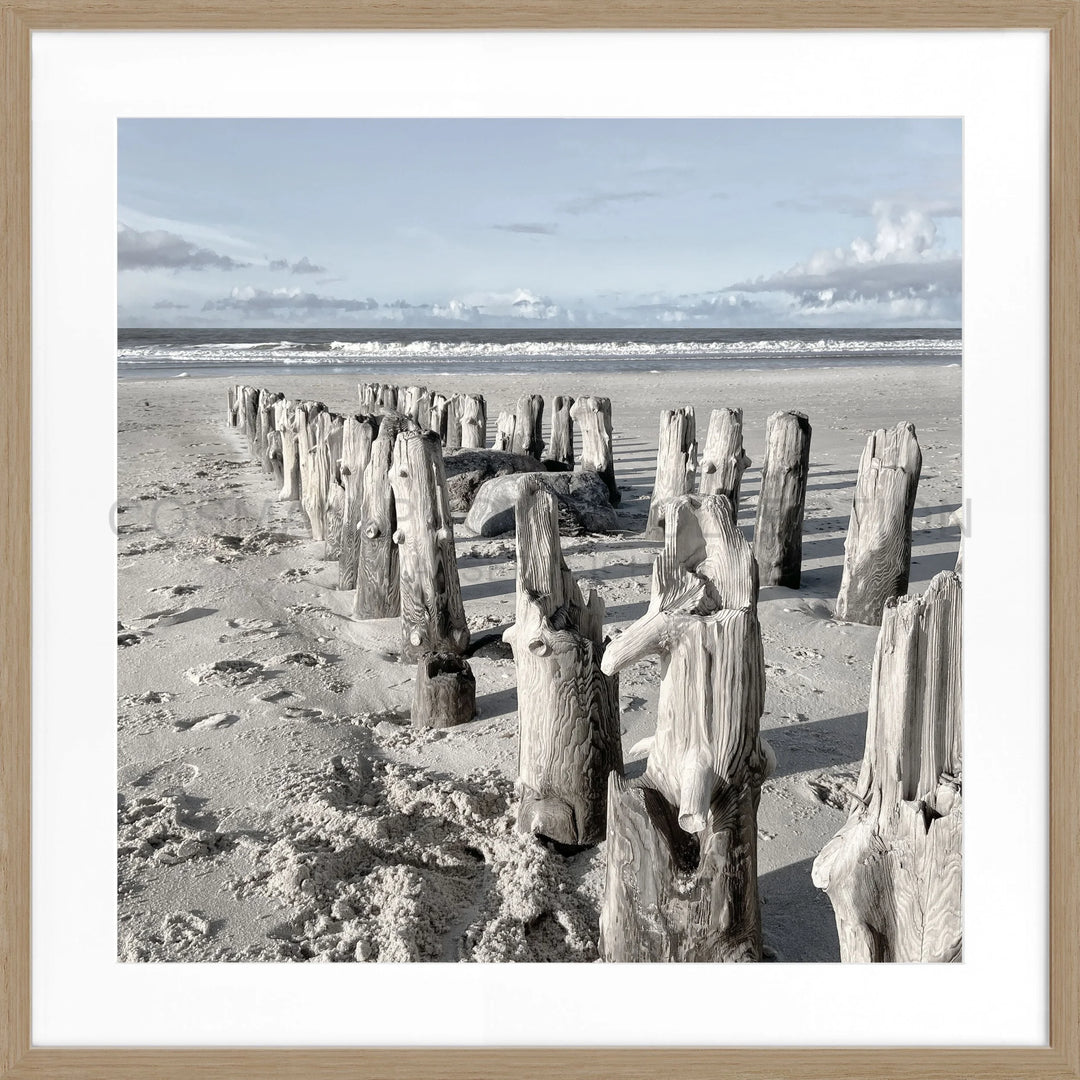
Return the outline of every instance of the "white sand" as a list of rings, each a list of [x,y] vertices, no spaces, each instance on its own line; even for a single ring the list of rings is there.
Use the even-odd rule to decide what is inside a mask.
[[[351,596],[335,591],[337,568],[310,539],[298,506],[274,503],[274,486],[249,459],[244,437],[225,424],[226,378],[120,382],[119,568],[119,953],[128,960],[595,960],[604,847],[566,859],[515,831],[516,701],[513,662],[494,655],[474,657],[480,718],[449,732],[414,732],[407,723],[414,669],[397,662],[397,621],[352,622]],[[659,408],[693,404],[702,441],[711,407],[742,405],[749,468],[739,522],[752,528],[766,415],[777,409],[801,408],[814,425],[801,589],[762,588],[760,606],[768,679],[764,727],[779,762],[763,790],[759,815],[759,858],[764,934],[769,955],[787,961],[839,960],[831,907],[810,881],[810,862],[845,819],[844,806],[862,755],[867,693],[876,629],[832,621],[855,471],[868,429],[910,419],[916,424],[924,458],[915,522],[911,592],[954,563],[960,533],[946,521],[960,501],[960,368],[883,366],[602,376],[544,367],[535,377],[430,373],[423,381],[434,389],[485,393],[490,422],[523,391],[611,396],[624,536],[563,538],[567,562],[606,602],[610,628],[624,628],[645,610],[656,543],[640,542],[654,472]],[[513,538],[473,539],[457,528],[462,591],[473,637],[502,633],[513,613]],[[646,661],[621,676],[624,750],[652,731],[659,665]],[[357,375],[315,373],[258,380],[269,388],[355,412]]]

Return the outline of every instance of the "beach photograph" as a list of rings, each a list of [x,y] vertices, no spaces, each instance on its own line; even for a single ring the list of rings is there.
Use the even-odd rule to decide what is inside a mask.
[[[117,957],[121,962],[933,963],[962,961],[962,125],[959,119],[138,119],[117,121]]]

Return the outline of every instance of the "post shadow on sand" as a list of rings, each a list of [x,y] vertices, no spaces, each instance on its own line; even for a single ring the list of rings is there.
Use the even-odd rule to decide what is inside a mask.
[[[866,728],[867,712],[862,712],[763,729],[762,734],[775,751],[777,765],[773,775],[774,779],[812,770],[840,765],[857,764],[861,761]],[[857,748],[855,757],[843,750],[845,746]]]
[[[515,685],[476,696],[476,720],[492,720],[515,713],[518,708],[517,687]]]
[[[839,944],[832,906],[826,894],[814,886],[811,878],[812,856],[784,867],[761,874],[758,881],[762,918],[762,928],[766,949],[773,948],[779,954],[773,958],[780,962],[840,962]]]

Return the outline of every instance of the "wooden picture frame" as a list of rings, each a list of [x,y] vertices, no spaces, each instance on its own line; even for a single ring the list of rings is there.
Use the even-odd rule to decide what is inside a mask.
[[[697,0],[669,0],[661,8],[634,0],[526,0],[508,8],[488,0],[439,5],[393,0],[356,4],[341,0],[284,0],[269,7],[244,0],[0,0],[3,93],[0,212],[3,228],[0,346],[9,417],[3,436],[6,494],[1,511],[3,653],[0,662],[0,1078],[145,1078],[276,1077],[518,1077],[683,1076],[864,1078],[1080,1077],[1080,856],[1080,791],[1073,775],[1080,746],[1080,684],[1075,676],[1080,628],[1076,600],[1080,584],[1073,537],[1080,504],[1080,288],[1080,0],[974,0],[960,4],[930,0],[749,0],[712,4]],[[1050,225],[1050,786],[1050,1043],[1046,1048],[912,1048],[304,1049],[34,1048],[31,1044],[31,665],[31,312],[30,139],[31,33],[41,30],[704,29],[814,30],[841,29],[907,30],[1000,28],[1049,30],[1051,94]]]

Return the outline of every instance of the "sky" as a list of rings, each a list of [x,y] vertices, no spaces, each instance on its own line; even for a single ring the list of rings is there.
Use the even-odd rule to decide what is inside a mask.
[[[884,328],[960,326],[962,121],[927,119],[547,119],[125,119],[118,122],[118,320],[121,327],[579,327],[853,327]]]

